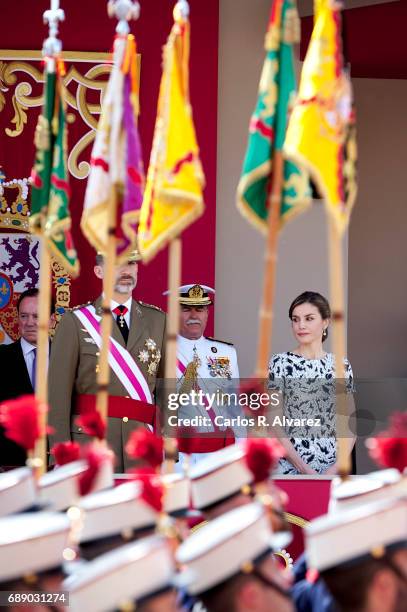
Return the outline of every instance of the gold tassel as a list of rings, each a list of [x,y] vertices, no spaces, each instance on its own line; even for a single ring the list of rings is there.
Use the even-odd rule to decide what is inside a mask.
[[[195,360],[190,362],[187,367],[183,379],[183,381],[180,388],[179,393],[190,393],[192,389],[195,389],[197,385],[197,378],[198,378],[197,374],[199,366],[199,362]]]
[[[40,150],[46,151],[50,149],[50,134],[49,123],[47,119],[42,115],[38,116],[38,120],[35,133],[34,142],[37,149]]]

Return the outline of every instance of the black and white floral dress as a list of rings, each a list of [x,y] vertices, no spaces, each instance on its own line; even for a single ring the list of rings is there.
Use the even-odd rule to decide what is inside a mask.
[[[283,395],[284,405],[283,413],[286,418],[284,425],[286,433],[298,454],[307,465],[319,473],[324,473],[336,460],[336,424],[334,364],[334,357],[332,353],[327,353],[323,358],[310,360],[291,352],[286,352],[273,355],[269,364],[269,388],[281,391]],[[353,393],[354,389],[352,368],[349,361],[345,358],[345,377],[344,385],[347,393]],[[281,474],[298,474],[298,471],[289,460],[282,458],[276,471]]]

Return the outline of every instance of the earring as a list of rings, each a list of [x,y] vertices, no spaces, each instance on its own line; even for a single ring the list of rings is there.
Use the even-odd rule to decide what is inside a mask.
[[[323,330],[322,339],[325,339],[327,337],[328,333],[326,328]]]

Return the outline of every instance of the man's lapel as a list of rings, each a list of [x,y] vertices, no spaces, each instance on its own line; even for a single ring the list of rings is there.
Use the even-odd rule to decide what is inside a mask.
[[[113,315],[112,315],[112,330],[111,334],[112,338],[125,348],[126,348],[122,334]],[[94,303],[95,310],[97,315],[101,317],[102,315],[102,296],[100,296]]]
[[[130,352],[139,342],[144,333],[148,335],[148,330],[147,332],[148,323],[137,301],[132,300],[132,304],[130,316],[130,322],[129,335],[127,344],[127,348]]]

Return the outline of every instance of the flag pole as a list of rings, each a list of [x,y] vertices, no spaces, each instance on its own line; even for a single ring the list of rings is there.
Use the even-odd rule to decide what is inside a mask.
[[[101,329],[101,349],[97,369],[97,383],[96,408],[104,422],[107,422],[110,372],[108,360],[109,352],[109,343],[112,330],[112,325],[111,302],[113,294],[114,274],[114,270],[116,255],[116,238],[115,234],[116,224],[117,202],[115,190],[113,188],[111,200],[109,207],[107,251],[104,255],[104,260],[103,264],[104,268],[102,308]]]
[[[112,191],[108,217],[108,225],[107,250],[104,257],[103,297],[102,302],[101,337],[102,344],[97,369],[97,383],[96,408],[103,420],[107,423],[110,371],[108,360],[110,339],[113,321],[111,311],[111,301],[113,296],[114,272],[116,257],[116,235],[117,213],[117,190],[115,185]],[[137,1],[134,5],[131,0],[110,1],[107,6],[108,16],[118,18],[116,31],[119,36],[127,36],[130,31],[128,23],[129,19],[137,19],[139,15],[139,6]]]
[[[278,234],[279,230],[283,183],[283,176],[284,162],[283,155],[281,150],[275,150],[273,156],[273,164],[272,187],[269,199],[270,207],[268,217],[268,227],[265,251],[262,300],[259,311],[259,327],[256,378],[263,380],[267,378],[268,374],[268,360],[270,355],[271,339],[273,324],[273,308],[275,289]]]
[[[341,380],[345,380],[344,360],[345,356],[345,327],[343,273],[343,256],[342,239],[333,216],[328,214],[329,235],[330,296],[332,315],[333,351],[335,358],[335,370],[337,437],[337,468],[340,476],[346,478],[350,472],[350,453],[348,440],[345,436],[349,417],[346,393],[342,392]]]
[[[175,384],[176,378],[177,352],[177,337],[179,329],[179,314],[180,310],[179,297],[179,288],[181,284],[181,265],[182,245],[180,237],[170,241],[169,248],[168,277],[169,298],[168,303],[167,328],[165,375],[165,379],[170,385]],[[170,473],[174,471],[176,444],[175,438],[166,435],[164,442],[164,447],[165,453],[168,458],[165,463],[164,469],[166,473]]]
[[[39,403],[45,406],[48,399],[47,378],[44,374],[48,367],[49,343],[49,330],[51,295],[51,260],[49,251],[45,238],[45,228],[46,218],[42,213],[41,224],[41,248],[40,263],[38,327],[35,396]],[[59,0],[51,0],[51,9],[44,12],[44,20],[49,26],[49,36],[44,42],[42,53],[46,60],[46,72],[53,75],[57,69],[57,60],[62,48],[61,41],[57,38],[59,21],[63,21],[65,17],[63,10],[59,8]],[[47,414],[45,409],[41,409],[39,414],[40,434],[34,449],[30,454],[29,459],[30,463],[35,470],[36,476],[40,477],[46,470],[47,464]]]

